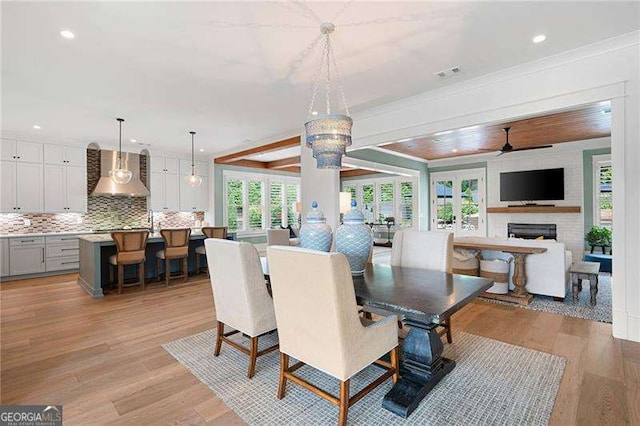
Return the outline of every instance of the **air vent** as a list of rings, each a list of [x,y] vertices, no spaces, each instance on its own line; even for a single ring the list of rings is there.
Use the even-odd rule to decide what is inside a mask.
[[[454,66],[456,67],[449,68],[438,72],[433,74],[443,79],[460,73],[462,69],[458,66]]]

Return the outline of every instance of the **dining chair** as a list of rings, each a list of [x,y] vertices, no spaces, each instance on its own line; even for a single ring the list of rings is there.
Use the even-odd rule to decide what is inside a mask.
[[[203,227],[201,230],[206,238],[210,238],[227,239],[227,227]],[[199,273],[201,269],[200,262],[200,256],[206,256],[206,250],[204,245],[195,248],[195,269],[196,273]]]
[[[395,266],[435,270],[448,273],[452,273],[453,242],[453,233],[444,231],[421,231],[413,229],[397,231],[394,235],[390,262],[391,266]],[[443,320],[439,333],[440,337],[446,334],[447,342],[452,343],[451,325],[450,316],[446,316]]]
[[[165,267],[165,283],[168,288],[171,279],[179,278],[183,278],[185,282],[188,280],[188,253],[191,230],[190,228],[178,228],[174,229],[163,229],[159,232],[163,238],[165,246],[163,250],[156,252],[156,261],[158,280],[160,282],[160,270],[162,261],[164,261]],[[170,264],[173,259],[181,260],[181,269],[179,274],[171,276],[171,266]]]
[[[115,243],[117,252],[116,254],[109,257],[109,281],[113,283],[115,270],[117,269],[117,280],[118,294],[121,294],[124,286],[124,269],[125,265],[138,265],[137,270],[137,282],[127,285],[127,287],[132,286],[139,285],[143,291],[145,287],[145,278],[144,263],[146,259],[145,253],[149,232],[147,231],[118,231],[111,233],[111,237]]]
[[[260,259],[256,249],[251,243],[216,239],[206,239],[205,244],[212,286],[217,324],[217,335],[214,355],[219,356],[223,342],[248,355],[249,359],[248,378],[254,377],[257,357],[278,349],[277,344],[262,350],[258,352],[258,342],[260,337],[276,329],[276,320],[274,312],[273,302],[268,292],[263,273]],[[240,332],[249,337],[249,348],[240,345],[227,337]],[[234,330],[229,332],[224,331],[225,325]]]
[[[346,424],[348,408],[390,377],[396,382],[398,378],[398,335],[395,316],[388,316],[377,323],[358,316],[355,293],[349,263],[342,253],[327,253],[294,247],[272,246],[267,248],[267,252],[272,291],[280,343],[280,372],[277,398],[282,399],[285,395],[287,380],[291,380],[339,407],[339,425]],[[293,373],[306,364],[340,380],[340,397],[332,395]],[[349,385],[351,377],[373,363],[383,366],[386,372],[353,396],[349,396]],[[378,359],[390,352],[390,363]],[[289,366],[290,357],[299,361]]]
[[[268,228],[267,231],[267,246],[279,245],[282,246],[290,246],[290,233],[289,229]]]

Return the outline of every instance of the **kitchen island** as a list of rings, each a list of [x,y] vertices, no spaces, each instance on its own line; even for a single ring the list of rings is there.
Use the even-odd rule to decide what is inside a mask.
[[[109,234],[79,235],[79,271],[78,284],[92,296],[98,298],[105,296],[103,289],[109,287],[109,256],[116,254],[116,245]],[[156,252],[164,248],[164,240],[158,232],[149,235],[146,248],[146,258],[144,266],[145,272],[145,281],[157,277],[156,264]],[[189,273],[195,273],[195,248],[204,244],[205,235],[198,231],[192,231],[190,239],[188,265]],[[125,269],[125,280],[134,277],[136,272],[135,267]],[[172,262],[172,268],[179,269],[178,262]]]

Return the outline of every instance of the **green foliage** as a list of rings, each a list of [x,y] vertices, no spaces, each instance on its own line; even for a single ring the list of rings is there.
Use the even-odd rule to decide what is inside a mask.
[[[448,204],[450,203],[444,205],[439,209],[438,214],[438,219],[443,221],[446,223],[452,223],[453,221],[453,208],[452,204]]]
[[[585,239],[588,244],[592,246],[611,246],[611,242],[612,234],[611,230],[604,227],[593,226],[590,231],[586,234]]]

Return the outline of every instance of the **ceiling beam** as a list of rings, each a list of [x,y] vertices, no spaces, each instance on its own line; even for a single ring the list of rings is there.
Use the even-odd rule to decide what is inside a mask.
[[[358,176],[381,173],[375,171],[363,169],[352,169],[354,170],[349,170],[341,171],[340,174],[340,178],[341,178]]]
[[[256,147],[219,157],[213,161],[217,164],[227,164],[238,160],[245,157],[279,150],[300,145],[300,136],[296,136],[291,138]]]
[[[301,161],[301,156],[295,156],[278,160],[270,161],[266,163],[266,168],[271,169],[278,169],[285,168],[290,166],[299,165]]]
[[[266,164],[268,163],[258,161],[250,160],[236,160],[234,161],[226,162],[223,164],[234,166],[246,167],[262,169],[266,169]]]
[[[299,173],[301,172],[301,168],[298,166],[292,166],[288,167],[284,167],[279,169],[279,171],[284,171],[288,172]]]

